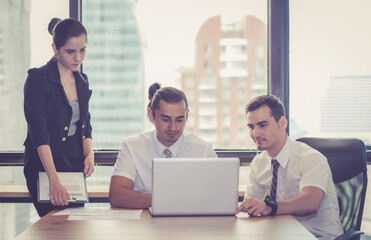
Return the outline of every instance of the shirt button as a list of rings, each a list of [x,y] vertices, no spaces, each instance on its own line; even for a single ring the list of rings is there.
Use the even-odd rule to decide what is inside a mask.
[[[85,136],[84,136],[81,138],[85,139]]]
[[[65,142],[66,140],[65,136],[64,138],[63,136],[62,141]]]
[[[83,123],[82,128],[85,128],[85,125]]]
[[[65,128],[64,126],[64,130],[67,131],[68,129],[67,125]]]

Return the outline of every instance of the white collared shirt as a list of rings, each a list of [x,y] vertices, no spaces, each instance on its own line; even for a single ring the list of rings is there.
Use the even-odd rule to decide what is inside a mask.
[[[308,186],[313,186],[322,189],[324,193],[318,212],[315,214],[303,217],[294,217],[305,227],[317,237],[325,237],[331,239],[335,238],[343,233],[342,226],[339,219],[339,210],[337,196],[330,169],[326,158],[316,150],[301,142],[293,141],[288,136],[286,142],[283,148],[277,156],[269,156],[266,150],[255,157],[250,166],[250,170],[245,199],[253,197],[264,201],[266,194],[270,192],[272,177],[272,172],[271,159],[274,158],[281,164],[278,170],[276,197],[277,201],[291,199],[299,196],[302,188]]]
[[[158,141],[155,130],[147,132],[141,133],[132,136],[125,139],[119,152],[114,167],[113,175],[126,177],[134,181],[134,190],[141,193],[148,194],[152,194],[152,159],[156,157],[166,157],[163,152],[166,147]],[[191,133],[183,133],[182,135],[172,146],[168,147],[172,153],[173,157],[181,158],[200,157],[217,157],[212,145],[203,140]]]

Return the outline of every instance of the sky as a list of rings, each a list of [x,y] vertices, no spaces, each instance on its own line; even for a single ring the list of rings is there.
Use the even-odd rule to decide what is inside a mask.
[[[290,1],[290,118],[295,118],[297,124],[303,129],[309,132],[309,135],[320,135],[320,102],[324,97],[328,88],[330,77],[337,76],[348,76],[371,75],[371,63],[370,59],[371,53],[371,16],[369,12],[371,8],[371,1],[365,0],[315,0],[307,1],[300,0],[296,1]]]

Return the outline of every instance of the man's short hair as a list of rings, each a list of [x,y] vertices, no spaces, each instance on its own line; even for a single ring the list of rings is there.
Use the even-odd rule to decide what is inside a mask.
[[[281,100],[277,97],[273,95],[262,95],[252,99],[246,106],[245,111],[246,113],[254,111],[265,105],[269,107],[271,111],[271,114],[274,118],[277,123],[281,117],[286,115],[285,112],[285,108]]]
[[[153,116],[154,118],[155,111],[159,109],[160,109],[160,100],[164,100],[167,103],[173,104],[178,103],[184,101],[185,107],[185,111],[189,110],[188,109],[188,104],[187,99],[183,91],[180,90],[173,87],[162,87],[159,83],[155,83],[150,86],[148,93],[150,102],[149,102],[148,106],[152,109]]]

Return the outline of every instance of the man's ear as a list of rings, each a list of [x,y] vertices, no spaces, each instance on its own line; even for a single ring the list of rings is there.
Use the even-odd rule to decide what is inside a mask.
[[[149,119],[153,124],[154,121],[153,116],[153,112],[151,108],[149,106],[147,109],[147,115]]]
[[[281,116],[281,118],[280,118],[278,123],[281,129],[283,129],[285,132],[287,127],[288,122],[286,118],[287,117]]]

